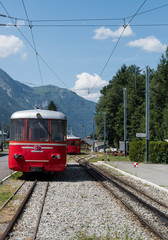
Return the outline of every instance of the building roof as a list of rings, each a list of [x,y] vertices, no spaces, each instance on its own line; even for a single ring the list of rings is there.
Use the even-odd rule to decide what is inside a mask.
[[[85,138],[82,140],[88,144],[88,145],[92,146],[93,144],[93,140]]]

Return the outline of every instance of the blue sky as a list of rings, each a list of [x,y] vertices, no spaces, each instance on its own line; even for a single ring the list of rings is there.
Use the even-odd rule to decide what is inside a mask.
[[[123,64],[129,65],[134,64],[142,68],[148,65],[152,68],[156,69],[158,63],[162,53],[164,53],[168,43],[168,31],[168,0],[147,0],[139,11],[140,14],[136,15],[125,29],[120,40],[119,39],[122,33],[124,24],[127,25],[133,16],[145,0],[84,0],[52,0],[48,1],[40,0],[4,0],[0,2],[0,13],[9,17],[0,17],[1,23],[7,25],[1,26],[0,37],[0,68],[5,71],[14,79],[30,86],[52,85],[73,90],[78,94],[89,100],[97,101],[100,95],[99,90],[109,82]],[[34,42],[36,47],[37,57],[34,48]],[[158,26],[148,26],[152,24],[158,24]],[[28,24],[26,12],[30,21]],[[47,20],[61,20],[59,21],[45,21]],[[120,41],[115,49],[118,39]],[[32,29],[27,25],[32,24]],[[77,19],[79,21],[71,21]],[[17,27],[13,26],[15,23]]]

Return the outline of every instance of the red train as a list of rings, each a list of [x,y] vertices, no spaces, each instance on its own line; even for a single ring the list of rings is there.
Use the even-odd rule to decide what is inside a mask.
[[[81,141],[80,137],[76,137],[72,135],[68,135],[70,136],[67,136],[67,153],[74,154],[79,154],[81,151]]]
[[[66,128],[67,122],[66,117],[63,113],[55,111],[45,110],[35,109],[37,110],[30,110],[20,111],[13,113],[11,117],[10,128],[9,158],[9,168],[16,171],[27,172],[46,172],[63,171],[66,167]]]

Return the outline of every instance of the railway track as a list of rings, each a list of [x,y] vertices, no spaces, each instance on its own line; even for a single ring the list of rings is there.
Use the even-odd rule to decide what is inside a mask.
[[[8,236],[8,239],[16,235],[17,237],[17,232],[20,226],[24,220],[24,215],[26,215],[24,212],[28,211],[25,209],[29,207],[26,205],[33,193],[35,189],[38,184],[38,182],[36,179],[31,186],[20,206],[16,212],[12,219],[8,225],[6,229],[0,238],[0,240],[5,240]],[[49,184],[49,182],[47,182],[45,188],[43,185],[44,194],[41,199],[41,203],[39,198],[38,196],[39,207],[36,206],[35,210],[36,214],[35,212],[36,217],[34,216],[32,216],[32,221],[37,223],[35,224],[33,224],[33,231],[31,228],[31,239],[34,240],[36,239],[36,237],[38,230],[39,225],[43,209],[48,188]],[[16,191],[1,208],[1,210],[5,208],[5,207],[10,201],[13,197],[25,183],[26,181],[21,184],[21,185]],[[15,230],[14,226],[17,224],[16,230]],[[30,231],[28,230],[27,230],[28,232]]]
[[[136,215],[141,222],[142,222],[161,239],[168,240],[168,205],[164,204],[139,190],[123,182],[118,178],[113,175],[113,176],[106,170],[94,165],[83,159],[78,159],[77,162],[83,166],[87,172],[93,176],[96,179],[107,189],[131,211]]]
[[[0,211],[2,211],[5,207],[14,197],[22,187],[26,182],[27,181],[23,181],[23,182],[17,189],[9,198],[0,208]]]
[[[108,231],[110,231],[110,236],[115,236],[115,231],[119,228],[116,239],[130,239],[128,238],[123,238],[122,228],[126,222],[129,226],[128,235],[132,239],[138,239],[139,235],[143,239],[168,239],[160,235],[160,228],[157,235],[154,228],[152,234],[149,230],[150,226],[147,224],[148,228],[142,225],[147,223],[138,220],[130,211],[125,211],[125,207],[117,200],[109,195],[107,191],[99,186],[97,180],[104,184],[104,188],[109,188],[114,194],[124,202],[127,198],[127,203],[132,211],[133,206],[136,205],[138,212],[141,207],[137,199],[132,200],[128,199],[127,194],[132,196],[133,195],[126,193],[115,185],[119,184],[116,178],[116,183],[109,183],[110,176],[105,172],[99,173],[101,169],[86,162],[84,158],[78,158],[80,164],[86,167],[89,172],[96,178],[96,181],[90,176],[86,172],[79,164],[74,162],[70,163],[65,173],[56,174],[49,183],[49,178],[29,182],[29,191],[27,194],[27,200],[24,200],[17,217],[14,217],[15,221],[11,222],[6,230],[0,239],[0,240],[7,239],[11,240],[18,239],[30,239],[32,240],[49,239],[53,240],[58,239],[81,239],[76,237],[83,230],[91,236],[95,233],[98,237],[102,236],[102,239],[106,239],[105,237]],[[159,203],[155,203],[154,208],[158,208]],[[134,222],[138,223],[137,226],[131,226]],[[130,191],[131,185],[126,189]],[[166,206],[161,205],[160,208],[165,208]],[[124,183],[121,183],[121,184],[124,189]],[[143,209],[143,213],[148,210]],[[159,210],[164,213],[163,209]],[[133,194],[137,190],[133,190]],[[152,200],[148,200],[149,204]],[[144,196],[142,198],[144,201]]]

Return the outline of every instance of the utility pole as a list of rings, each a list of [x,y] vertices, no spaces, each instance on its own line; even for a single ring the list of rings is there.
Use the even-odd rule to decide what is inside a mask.
[[[105,153],[106,143],[106,112],[104,112],[104,144],[105,146],[104,151]]]
[[[93,120],[93,152],[95,152],[95,132],[94,119]]]
[[[124,155],[126,158],[127,154],[127,148],[126,144],[127,140],[127,109],[126,94],[126,88],[124,88]]]
[[[2,114],[2,118],[1,129],[1,150],[3,153],[4,141],[4,119]]]
[[[86,140],[87,136],[86,135],[86,124],[84,124],[84,129],[85,141],[85,151],[86,149]]]
[[[148,164],[149,160],[149,68],[147,65],[146,70],[146,161]]]

